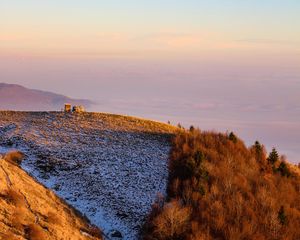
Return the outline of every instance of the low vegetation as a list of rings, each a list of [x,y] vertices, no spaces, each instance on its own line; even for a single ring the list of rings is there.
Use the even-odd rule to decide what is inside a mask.
[[[12,152],[5,155],[4,159],[0,159],[0,239],[7,240],[19,240],[23,239],[34,240],[67,240],[71,239],[92,240],[98,240],[102,239],[102,233],[98,228],[90,224],[87,219],[82,216],[79,212],[62,200],[57,197],[54,193],[37,182],[18,166],[24,155],[19,152]]]
[[[11,152],[10,152],[6,154],[5,153],[4,159],[9,162],[15,164],[19,165],[21,164],[24,157],[24,154],[22,152],[18,151],[13,151]]]
[[[199,240],[222,239],[226,240],[247,239],[273,239],[300,239],[300,229],[295,226],[300,226],[300,181],[298,172],[282,158],[274,148],[268,156],[264,147],[258,141],[249,148],[233,133],[225,134],[210,132],[202,132],[193,127],[188,131],[181,129],[174,139],[169,162],[169,176],[167,198],[159,196],[143,229],[142,236],[144,240]]]

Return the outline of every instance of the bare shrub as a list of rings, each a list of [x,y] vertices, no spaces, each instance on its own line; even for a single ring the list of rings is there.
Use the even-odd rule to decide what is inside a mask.
[[[186,207],[182,207],[180,203],[179,202],[175,200],[165,205],[160,215],[154,219],[153,226],[154,224],[155,231],[154,229],[156,236],[160,239],[180,239],[183,233],[185,233],[190,216],[190,209]]]

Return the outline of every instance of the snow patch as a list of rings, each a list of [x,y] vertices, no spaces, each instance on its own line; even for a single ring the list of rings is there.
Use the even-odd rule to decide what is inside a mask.
[[[77,116],[68,116],[53,114],[46,114],[18,119],[0,119],[0,144],[13,143],[13,147],[17,148],[25,153],[26,157],[21,166],[44,185],[53,190],[61,197],[88,217],[94,225],[99,226],[109,240],[114,236],[121,236],[126,240],[138,239],[139,232],[146,216],[147,216],[158,193],[165,194],[168,175],[167,162],[170,149],[169,134],[147,133],[123,130],[122,128],[115,129],[105,125],[105,119],[83,119]]]

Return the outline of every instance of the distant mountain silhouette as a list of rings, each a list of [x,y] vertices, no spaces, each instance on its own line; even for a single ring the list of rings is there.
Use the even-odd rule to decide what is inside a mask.
[[[66,96],[57,94],[50,92],[38,90],[30,89],[24,87],[20,85],[12,84],[0,83],[0,110],[9,110],[32,111],[49,111],[62,110],[64,103],[69,103],[73,105],[84,105],[85,108],[89,108],[93,103],[92,101],[84,99],[73,99]]]

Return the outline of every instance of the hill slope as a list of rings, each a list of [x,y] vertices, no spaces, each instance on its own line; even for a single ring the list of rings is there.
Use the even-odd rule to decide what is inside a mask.
[[[92,237],[89,225],[76,215],[73,209],[68,206],[63,202],[52,192],[39,184],[31,177],[26,174],[22,169],[12,162],[4,159],[0,159],[0,239],[19,240],[29,239],[34,240],[82,240],[100,239],[101,238]]]
[[[74,99],[61,95],[49,92],[37,90],[29,89],[19,85],[13,84],[0,83],[0,109],[6,110],[33,111],[40,111],[59,110],[62,108],[64,103],[70,103],[74,105],[83,105],[87,107],[87,108],[92,105],[92,102],[88,100]]]
[[[174,139],[169,164],[168,198],[164,199],[159,199],[154,206],[147,222],[144,226],[144,240],[238,240],[300,240],[300,178],[299,171],[279,157],[278,153],[274,149],[268,156],[263,146],[258,141],[248,149],[233,133],[227,134],[208,132],[202,132],[191,127],[190,131],[181,130]]]
[[[69,114],[58,112],[0,112],[0,144],[18,149],[25,153],[26,157],[21,166],[34,176],[42,183],[56,192],[60,196],[87,216],[91,221],[102,229],[107,236],[123,236],[123,239],[136,239],[139,230],[151,208],[157,193],[165,193],[168,174],[167,164],[170,148],[170,137],[177,130],[169,125],[130,117],[97,113]]]

